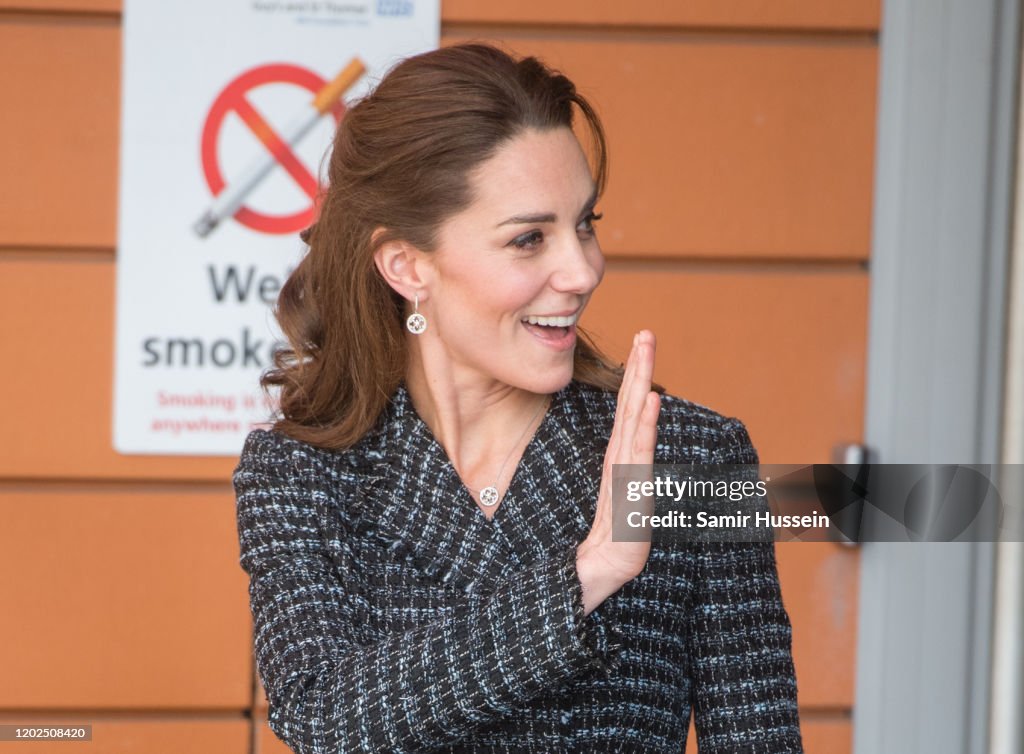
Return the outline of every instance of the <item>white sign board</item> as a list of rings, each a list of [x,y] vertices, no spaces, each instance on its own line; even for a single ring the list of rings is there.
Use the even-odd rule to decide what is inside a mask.
[[[282,339],[271,313],[278,291],[306,249],[297,234],[315,220],[316,199],[332,137],[347,103],[367,92],[401,58],[439,45],[439,0],[177,0],[173,2],[125,0],[117,280],[117,316],[113,446],[121,453],[236,455],[248,430],[267,421],[270,410],[258,385],[259,375],[272,364],[273,349]]]

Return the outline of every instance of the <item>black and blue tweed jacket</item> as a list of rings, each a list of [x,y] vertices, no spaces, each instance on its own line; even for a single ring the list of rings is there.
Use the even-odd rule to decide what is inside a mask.
[[[355,448],[338,454],[260,429],[248,435],[234,478],[242,568],[248,573],[257,666],[268,697],[270,728],[298,754],[357,752],[684,752],[692,709],[701,754],[802,752],[789,619],[781,601],[773,542],[654,545],[644,571],[585,617],[574,552],[592,525],[605,449],[611,431],[617,396],[573,381],[558,393],[525,451],[502,503],[489,521],[476,505],[402,386],[378,423]],[[656,463],[757,463],[757,456],[742,423],[681,399],[664,396],[659,421]]]

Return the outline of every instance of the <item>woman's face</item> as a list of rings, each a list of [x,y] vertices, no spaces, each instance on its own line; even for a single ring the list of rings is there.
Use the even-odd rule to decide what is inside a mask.
[[[511,140],[474,171],[470,183],[475,199],[469,207],[441,226],[437,251],[426,255],[428,275],[424,282],[430,297],[420,305],[430,324],[423,336],[435,338],[457,384],[483,379],[538,393],[553,393],[572,380],[577,321],[604,273],[604,260],[593,228],[595,187],[585,155],[570,128],[545,130],[529,129]]]

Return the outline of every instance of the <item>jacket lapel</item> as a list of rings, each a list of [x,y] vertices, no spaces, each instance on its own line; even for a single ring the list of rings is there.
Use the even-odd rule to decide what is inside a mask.
[[[478,508],[439,443],[415,411],[405,387],[400,385],[376,430],[357,448],[360,469],[353,509],[361,534],[375,537],[380,544],[431,579],[468,593],[490,588],[496,580],[537,560],[575,546],[589,531],[593,518],[604,446],[579,428],[573,402],[574,382],[553,397],[551,406],[523,454],[506,494],[491,521]]]
[[[574,386],[570,385],[556,396],[548,415],[527,449],[494,522],[507,541],[517,563],[524,565],[535,559],[574,547],[586,536],[592,525],[599,486],[603,451],[599,437],[594,436],[594,427],[579,427],[576,421],[578,414],[573,394]]]
[[[376,538],[379,544],[430,579],[467,592],[478,588],[480,575],[501,573],[511,563],[505,541],[490,534],[489,524],[463,486],[443,449],[414,409],[405,387],[400,385],[380,424],[376,452],[370,453],[368,467],[359,475],[358,499],[360,531]]]

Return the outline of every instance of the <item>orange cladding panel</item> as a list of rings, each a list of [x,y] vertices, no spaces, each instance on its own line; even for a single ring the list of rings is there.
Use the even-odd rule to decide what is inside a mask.
[[[880,20],[880,0],[729,0],[695,0],[659,2],[625,3],[620,0],[517,0],[513,13],[508,5],[487,0],[442,0],[443,21],[476,23],[487,22],[501,23],[511,20],[517,23],[570,25],[651,26],[726,27],[770,29],[777,28],[811,28],[837,30],[876,31]]]
[[[0,181],[0,246],[48,246],[113,247],[115,242],[119,117],[120,33],[115,21],[55,23],[43,17],[11,20],[0,16],[0,81],[0,97],[6,111],[18,116],[0,118],[0,160],[5,178]],[[59,96],[47,96],[47,92],[59,92]]]
[[[798,700],[801,707],[834,708],[853,707],[855,693],[855,671],[857,603],[860,552],[858,548],[832,542],[801,543],[782,542],[775,545],[783,600],[793,626],[793,651],[798,684]]]
[[[109,14],[114,13],[121,14],[123,4],[121,0],[0,0],[0,10],[43,12],[51,12],[56,15],[62,13],[84,13],[88,14],[97,13]]]
[[[228,491],[119,485],[0,484],[0,573],[15,575],[4,583],[4,620],[0,626],[0,665],[3,669],[0,708],[243,709],[251,702],[251,624],[244,573],[239,566],[234,500]]]
[[[850,754],[853,750],[853,729],[851,716],[844,714],[825,714],[807,719],[801,726],[805,754]]]
[[[829,463],[832,446],[862,438],[868,281],[865,273],[840,270],[792,270],[768,267],[757,272],[698,265],[643,266],[612,263],[582,319],[582,326],[600,335],[597,341],[619,363],[625,358],[633,333],[643,328],[652,330],[658,339],[655,378],[672,393],[745,421],[763,463]]]
[[[90,754],[248,754],[251,725],[240,713],[227,719],[194,716],[181,716],[158,718],[155,714],[116,718],[104,715],[73,713],[59,713],[45,714],[35,713],[15,715],[0,713],[0,724],[31,725],[58,724],[77,725],[88,724],[92,726],[92,740],[87,742],[59,741],[35,741],[28,743],[3,742],[3,754],[67,754],[79,751]]]

